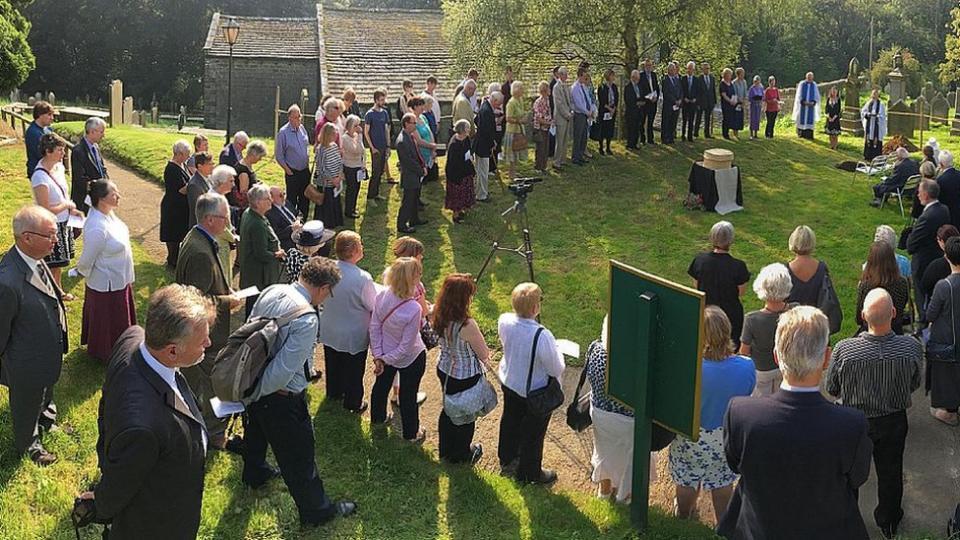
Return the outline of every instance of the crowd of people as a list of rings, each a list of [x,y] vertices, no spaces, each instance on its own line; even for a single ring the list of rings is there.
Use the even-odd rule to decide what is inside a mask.
[[[654,143],[653,120],[662,99],[661,141],[672,145],[682,115],[681,138],[712,137],[712,110],[720,100],[723,137],[740,132],[747,112],[751,139],[758,137],[763,113],[769,138],[781,104],[775,78],[748,86],[742,69],[725,69],[717,82],[706,64],[687,63],[684,76],[672,62],[659,80],[648,60],[620,93],[611,70],[595,88],[588,65],[580,65],[570,86],[565,66],[539,85],[532,106],[510,72],[480,97],[476,69],[457,88],[451,130],[441,136],[434,77],[418,95],[410,82],[397,102],[400,128],[395,134],[385,90],[374,91],[373,106],[361,117],[354,92],[324,99],[312,138],[294,104],[276,138],[275,159],[285,174],[285,188],[261,184],[254,168],[269,149],[239,130],[215,159],[204,136],[174,143],[164,174],[160,232],[175,283],[153,292],[140,328],[133,298],[134,269],[129,230],[116,213],[122,194],[109,175],[98,146],[106,131],[104,121],[91,117],[73,154],[71,186],[63,169],[64,140],[49,132],[53,108],[39,101],[27,136],[28,170],[35,202],[13,216],[14,245],[0,262],[0,301],[14,307],[0,316],[3,382],[9,386],[15,449],[43,467],[58,461],[41,443],[57,419],[53,393],[68,346],[65,305],[75,299],[62,288],[61,274],[75,259],[74,238],[83,236],[83,248],[72,272],[85,278],[81,344],[108,368],[99,417],[99,484],[83,495],[122,537],[166,530],[194,536],[199,525],[205,454],[214,448],[243,456],[243,484],[255,488],[282,476],[306,526],[354,513],[357,504],[328,497],[316,466],[313,423],[307,413],[306,388],[318,377],[313,350],[322,343],[326,399],[381,426],[391,422],[388,403],[395,401],[403,439],[417,445],[427,438],[419,413],[428,348],[439,347],[435,368],[445,401],[437,421],[441,460],[475,465],[485,453],[473,440],[476,419],[491,408],[489,375],[496,373],[503,405],[496,456],[502,474],[530,484],[552,484],[558,475],[541,464],[550,417],[537,398],[562,376],[565,363],[552,333],[538,322],[543,293],[535,283],[520,283],[511,292],[512,311],[499,316],[498,335],[504,356],[497,366],[470,308],[477,288],[470,274],[447,274],[432,304],[422,280],[424,246],[410,235],[422,224],[420,186],[439,177],[438,151],[445,150],[446,206],[459,224],[476,201],[490,201],[489,178],[504,163],[512,179],[533,138],[537,170],[566,167],[568,144],[573,165],[588,161],[587,139],[599,140],[599,154],[608,154],[622,98],[628,149]],[[734,226],[722,220],[710,230],[711,249],[694,257],[687,272],[706,297],[700,439],[667,442],[679,516],[692,517],[700,490],[710,491],[722,535],[732,538],[768,537],[789,519],[798,538],[866,538],[855,491],[867,478],[871,456],[877,464],[879,503],[874,517],[886,537],[894,536],[902,518],[902,463],[911,393],[919,386],[924,347],[904,329],[929,325],[925,346],[932,415],[944,424],[959,424],[960,371],[954,357],[953,282],[960,269],[960,179],[949,152],[939,151],[934,166],[922,164],[915,224],[905,240],[910,260],[896,253],[896,233],[882,225],[866,255],[855,311],[860,333],[828,349],[829,335],[838,332],[842,311],[825,262],[815,257],[816,235],[808,226],[798,226],[787,242],[794,259],[763,267],[751,286],[765,307],[745,314],[741,300],[752,279],[746,263],[733,257]],[[228,417],[216,415],[211,371],[236,326],[231,321],[242,306],[245,320],[283,319],[270,362],[245,402],[242,434],[230,433]],[[605,331],[586,353],[595,436],[593,477],[600,496],[630,500],[632,413],[605,394]],[[346,225],[359,214],[360,184],[367,180],[367,206],[382,203],[381,182],[398,184],[402,192],[393,260],[378,279],[359,266],[364,257],[362,237]],[[810,136],[819,114],[819,92],[810,73],[798,86],[794,116],[801,136]],[[172,500],[181,510],[161,523],[141,519]],[[459,406],[467,394],[484,403],[465,415]],[[389,156],[397,151],[400,181],[390,179]],[[367,395],[363,378],[369,366],[376,380]],[[869,141],[880,131],[865,114]],[[791,505],[782,502],[783,484],[791,485]],[[901,178],[914,170],[899,163],[893,174]],[[769,455],[798,465],[785,471]],[[822,389],[844,406],[834,406],[819,394]],[[267,463],[266,448],[272,448],[277,468]],[[787,518],[800,507],[806,519]],[[879,118],[881,106],[864,106]],[[911,293],[919,309],[909,313]]]

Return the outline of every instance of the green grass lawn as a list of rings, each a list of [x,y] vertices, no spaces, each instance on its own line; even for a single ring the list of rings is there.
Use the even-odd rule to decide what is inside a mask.
[[[814,143],[798,140],[787,126],[780,127],[777,140],[729,142],[721,140],[643,150],[639,155],[627,154],[616,144],[617,154],[551,176],[530,195],[529,206],[537,279],[546,293],[542,320],[560,337],[572,339],[585,346],[597,336],[607,301],[608,259],[613,258],[682,283],[690,283],[685,271],[695,252],[707,248],[707,232],[719,215],[683,210],[689,166],[708,147],[730,148],[742,170],[745,211],[726,216],[738,229],[733,254],[745,260],[754,275],[763,265],[790,259],[786,238],[797,224],[808,224],[818,235],[817,255],[828,262],[846,315],[840,337],[852,334],[856,282],[877,225],[886,222],[899,231],[905,221],[893,206],[878,210],[867,206],[872,194],[865,179],[833,168],[839,161],[858,158],[861,140],[843,136],[840,152],[830,151],[822,133]],[[417,449],[370,431],[368,423],[322,406],[322,391],[312,387],[310,397],[315,418],[319,465],[331,494],[356,498],[362,507],[359,516],[302,536],[309,538],[631,538],[627,512],[594,499],[590,493],[553,492],[520,486],[489,473],[437,465],[433,449]],[[54,434],[49,447],[63,458],[53,469],[41,470],[9,454],[10,428],[5,399],[0,404],[0,457],[0,538],[72,538],[67,515],[74,493],[95,478],[96,407],[103,370],[79,349],[69,354],[57,393],[63,418],[77,429],[75,435]],[[257,495],[240,487],[240,460],[215,453],[209,460],[201,530],[201,538],[300,538],[294,505],[280,483]],[[429,223],[416,234],[427,245],[424,280],[432,296],[446,274],[453,271],[477,272],[501,226],[499,213],[513,203],[512,195],[494,184],[492,205],[479,205],[462,225],[453,225],[448,214],[441,214],[443,185],[429,184],[424,188]],[[103,147],[108,155],[158,182],[174,140],[191,136],[124,127],[109,129]],[[526,276],[522,260],[515,255],[500,254],[480,285],[473,311],[491,343],[496,343],[496,317],[509,309],[509,291]],[[388,204],[364,209],[355,227],[363,236],[368,257],[360,264],[378,276],[390,258],[389,245],[396,236],[394,220],[399,205],[398,190],[390,189]],[[0,149],[0,215],[8,216],[29,197],[22,175],[22,149]],[[654,510],[649,538],[712,538],[710,530],[696,524],[675,521]],[[138,250],[138,299],[142,299],[168,276]],[[282,183],[282,170],[269,160],[257,167],[258,177],[271,184]],[[71,338],[78,343],[80,304],[71,309]],[[934,133],[946,149],[960,147],[943,127]],[[0,245],[11,244],[9,226],[0,227]],[[79,133],[79,124],[59,124],[61,133]],[[760,302],[750,292],[745,299],[746,309],[756,309]],[[513,230],[504,242],[515,245],[520,239]],[[68,282],[75,294],[82,291],[82,283]],[[522,174],[532,173],[532,161],[521,167]]]

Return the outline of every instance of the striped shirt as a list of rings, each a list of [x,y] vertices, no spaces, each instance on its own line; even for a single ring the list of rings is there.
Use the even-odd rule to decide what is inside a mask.
[[[438,369],[453,378],[461,380],[468,379],[481,372],[479,359],[468,342],[461,337],[460,333],[465,323],[451,323],[450,333],[444,332],[440,337],[440,355],[438,361]]]
[[[826,390],[838,399],[838,403],[862,410],[869,419],[903,411],[911,406],[911,393],[920,386],[920,362],[922,351],[920,343],[915,338],[889,333],[880,337],[863,331],[859,336],[842,340],[833,349],[831,360],[826,376]]]
[[[342,174],[342,159],[339,148],[336,144],[332,144],[321,148],[321,151],[316,155],[316,159],[314,181],[315,185],[322,188],[333,187],[332,180]]]

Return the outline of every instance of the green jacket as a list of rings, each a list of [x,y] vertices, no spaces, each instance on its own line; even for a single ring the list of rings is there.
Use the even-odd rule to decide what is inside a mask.
[[[189,230],[181,245],[175,275],[176,282],[183,285],[190,285],[197,288],[214,302],[217,314],[216,321],[210,329],[211,349],[218,350],[225,345],[230,333],[230,312],[229,297],[232,293],[217,252],[204,234],[195,227]]]
[[[268,286],[280,282],[282,269],[281,263],[273,254],[279,250],[279,241],[265,216],[260,215],[249,208],[244,211],[240,225],[240,241],[238,251],[240,274],[240,284],[241,288],[256,286],[262,291]]]

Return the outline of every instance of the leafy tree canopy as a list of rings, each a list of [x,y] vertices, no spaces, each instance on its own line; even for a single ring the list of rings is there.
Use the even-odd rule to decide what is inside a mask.
[[[25,81],[35,66],[35,59],[28,42],[27,37],[30,30],[30,23],[19,13],[19,8],[24,6],[28,2],[22,1],[0,0],[0,89],[4,90],[16,87]]]

